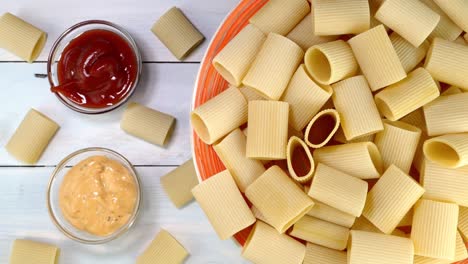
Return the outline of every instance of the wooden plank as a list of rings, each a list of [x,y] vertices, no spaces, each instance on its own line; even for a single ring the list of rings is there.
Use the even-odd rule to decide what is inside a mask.
[[[150,144],[124,133],[120,128],[120,119],[125,106],[105,114],[95,115],[80,114],[69,109],[58,100],[53,93],[49,92],[49,84],[47,79],[40,79],[33,77],[34,73],[45,73],[46,63],[27,64],[23,63],[0,63],[0,71],[4,77],[0,79],[0,96],[2,103],[0,115],[0,165],[22,165],[9,155],[3,147],[15,130],[28,110],[32,107],[42,112],[57,122],[61,127],[37,165],[55,165],[67,155],[76,150],[87,147],[97,146],[110,148],[126,156],[135,165],[180,165],[191,157],[190,144],[190,127],[189,116],[193,87],[199,65],[198,63],[188,64],[156,63],[144,64],[142,81],[131,99],[132,100],[172,115],[177,118],[175,130],[170,142],[165,148]]]
[[[141,0],[137,1],[119,0],[96,1],[92,0],[70,1],[44,0],[23,0],[21,1],[2,1],[0,8],[0,13],[9,12],[17,15],[35,25],[48,33],[47,43],[38,60],[46,62],[48,54],[53,43],[62,32],[69,27],[84,20],[97,19],[107,20],[115,23],[127,29],[135,39],[142,52],[143,61],[178,61],[149,30],[156,20],[172,6],[178,6],[205,36],[206,40],[201,47],[185,60],[190,61],[200,61],[212,36],[228,12],[237,4],[239,0],[198,0],[194,1],[184,0]],[[0,61],[16,61],[21,60],[0,48]]]
[[[17,238],[33,239],[54,244],[62,249],[59,263],[73,264],[94,263],[107,264],[124,263],[134,263],[135,259],[146,247],[161,228],[168,230],[184,245],[191,255],[186,263],[249,263],[241,259],[240,249],[232,240],[220,241],[199,206],[194,202],[179,211],[169,201],[163,192],[159,183],[159,178],[174,168],[167,167],[139,167],[137,171],[142,181],[143,193],[143,202],[140,214],[133,228],[124,236],[108,243],[101,245],[86,245],[75,242],[64,236],[53,224],[48,215],[46,204],[46,187],[53,168],[1,168],[0,177],[3,181],[0,187],[0,203],[1,207],[0,228],[0,263],[8,263],[12,241]]]

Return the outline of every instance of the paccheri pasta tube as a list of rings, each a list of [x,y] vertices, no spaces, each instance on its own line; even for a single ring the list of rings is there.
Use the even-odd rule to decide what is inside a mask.
[[[243,94],[235,87],[231,87],[194,109],[190,116],[191,123],[193,128],[201,140],[207,144],[212,144],[236,128],[247,122],[248,112],[248,103]]]
[[[263,96],[254,89],[249,87],[243,86],[242,86],[238,88],[244,96],[247,101],[260,100],[266,100]]]
[[[316,218],[342,226],[349,228],[354,224],[356,217],[350,214],[341,211],[333,207],[318,201],[314,201],[315,205],[312,208],[306,215],[312,216]]]
[[[309,211],[313,207],[314,203],[278,166],[272,166],[252,184],[248,187],[245,193],[250,202],[261,212],[268,221],[278,232],[283,233]]]
[[[194,166],[193,160],[190,159],[171,172],[160,178],[161,185],[173,204],[178,208],[182,207],[194,199],[191,190],[198,184],[198,180]]]
[[[444,11],[432,0],[419,0],[435,12],[440,15],[440,20],[436,27],[431,33],[427,39],[432,40],[437,37],[451,41],[453,41],[459,37],[463,31],[460,27],[456,25]]]
[[[307,145],[313,148],[320,148],[324,146],[332,139],[334,135],[337,131],[340,126],[340,115],[336,110],[332,109],[327,109],[322,111],[315,115],[309,123],[306,128],[305,135],[305,141]]]
[[[452,20],[462,29],[466,32],[468,32],[468,18],[466,15],[468,12],[468,3],[464,0],[453,0],[449,1],[441,0],[434,0],[434,1],[450,18]]]
[[[379,25],[350,39],[348,42],[353,50],[355,57],[372,90],[375,91],[397,82],[406,77],[405,71],[383,25]]]
[[[224,240],[229,238],[236,233],[253,224],[256,220],[246,203],[229,172],[225,170],[209,178],[201,183],[192,190],[193,195],[203,210],[220,239]]]
[[[261,93],[264,97],[274,100],[278,100],[282,95],[295,71],[304,57],[304,52],[297,44],[283,36],[274,33],[270,33],[256,57],[243,81],[244,85],[255,89]]]
[[[303,264],[347,264],[347,256],[346,252],[342,251],[335,250],[317,245],[312,243],[307,243],[306,248],[306,252]]]
[[[3,48],[11,52],[22,59],[23,59],[30,63],[37,59],[41,52],[46,42],[47,36],[45,32],[23,20],[9,13],[4,13],[0,18],[0,48]]]
[[[468,121],[466,118],[468,115],[468,104],[466,103],[468,100],[468,93],[462,93],[453,95],[441,96],[423,107],[423,110],[428,136],[435,136],[444,134],[468,132]]]
[[[259,29],[253,25],[249,24],[238,33],[216,56],[213,60],[213,65],[220,75],[231,84],[235,86],[241,86],[242,81],[255,58],[255,57],[266,39],[266,35]]]
[[[459,229],[464,239],[468,239],[468,207],[459,206],[459,210],[458,229]]]
[[[406,73],[411,71],[424,59],[429,48],[430,44],[428,41],[424,41],[422,44],[417,47],[415,47],[410,43],[395,32],[390,35],[390,39],[395,50],[397,54]]]
[[[58,124],[46,116],[35,109],[30,109],[8,142],[5,147],[10,154],[18,160],[28,164],[35,164],[39,159],[53,137],[59,128]]]
[[[42,264],[54,264],[58,263],[60,249],[52,245],[47,244],[33,241],[29,240],[20,239],[16,239],[13,243],[9,264],[23,264],[27,263]]]
[[[449,168],[459,168],[468,165],[468,133],[461,133],[459,134],[451,134],[443,135],[438,137],[432,138],[426,141],[423,146],[423,150],[426,158],[436,163],[441,166]]]
[[[295,136],[294,136],[289,139],[287,147],[287,164],[289,173],[294,180],[299,183],[303,184],[309,182],[312,178],[315,167],[315,164],[311,153],[308,147],[305,142],[301,139]],[[298,165],[293,161],[297,160],[301,152],[306,154],[302,156],[308,161],[300,161]]]
[[[314,20],[312,14],[310,13],[302,19],[302,20],[295,28],[290,31],[286,37],[290,39],[299,45],[303,50],[307,50],[309,48],[314,45],[336,40],[340,36],[318,36],[314,34]]]
[[[136,263],[139,264],[163,263],[172,264],[182,264],[189,254],[185,248],[168,232],[165,230],[161,230],[145,251],[138,257]]]
[[[204,40],[204,36],[200,32],[187,18],[180,9],[176,7],[172,7],[156,21],[151,30],[170,51],[176,58],[180,60],[184,58],[200,44]]]

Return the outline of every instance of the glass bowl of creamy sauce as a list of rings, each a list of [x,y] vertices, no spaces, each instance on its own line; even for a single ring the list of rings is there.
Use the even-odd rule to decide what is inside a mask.
[[[131,163],[119,153],[105,148],[87,148],[75,152],[69,155],[58,164],[50,179],[47,194],[47,203],[50,216],[57,228],[70,238],[79,242],[90,244],[101,244],[112,240],[124,234],[134,223],[139,210],[141,196],[140,181]]]

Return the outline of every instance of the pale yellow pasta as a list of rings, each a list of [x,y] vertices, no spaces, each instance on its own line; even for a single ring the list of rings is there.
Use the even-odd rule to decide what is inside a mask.
[[[335,208],[318,201],[314,201],[315,205],[312,208],[307,214],[308,215],[329,222],[342,226],[349,228],[353,225],[356,218],[352,215],[341,211]],[[308,192],[307,188],[305,192]]]
[[[238,88],[234,87],[231,87],[196,108],[191,112],[190,117],[191,125],[200,139],[207,144],[212,144],[236,128],[247,122],[248,114],[248,102]]]
[[[423,168],[423,165],[425,160],[425,156],[423,150],[423,145],[426,140],[430,139],[430,137],[426,134],[428,133],[423,132],[421,135],[420,141],[419,141],[416,153],[415,154],[413,161],[413,166],[417,171],[421,173]]]
[[[265,98],[254,89],[249,87],[243,86],[242,86],[238,88],[244,96],[247,101],[260,100],[265,100]]]
[[[366,80],[364,76],[360,75],[339,82],[332,85],[334,93],[332,96],[333,102],[337,110],[340,114],[343,132],[348,141],[361,137],[376,133],[377,132],[383,130],[383,126],[380,115],[377,108]]]
[[[426,257],[415,255],[414,258],[414,264],[448,264],[452,263],[452,261],[444,259],[438,259]]]
[[[314,33],[319,36],[326,35],[358,34],[370,28],[370,15],[369,4],[367,0],[337,0],[333,1],[323,0],[311,0],[312,13],[314,18]]]
[[[330,167],[322,163],[318,163],[316,170],[308,195],[314,199],[333,207],[341,211],[352,215],[356,217],[360,216],[364,207],[367,194],[368,186],[366,182]]]
[[[350,143],[339,145],[325,147],[315,150],[314,155],[314,160],[318,163],[322,163],[329,166],[346,173],[357,178],[366,179],[372,179],[379,178],[384,171],[382,159],[379,151],[376,145],[371,142],[362,142],[358,143]]]
[[[380,25],[371,29],[352,38],[348,41],[354,53],[356,59],[372,90],[375,91],[397,82],[406,77],[406,74],[397,54],[383,25]]]
[[[174,117],[167,114],[145,106],[132,102],[126,108],[122,117],[120,125],[123,130],[127,133],[153,144],[161,146],[165,146],[168,142],[171,136],[176,121]]]
[[[466,32],[468,32],[468,18],[466,15],[468,12],[468,3],[464,0],[449,0],[451,1],[443,0],[434,0],[436,3],[450,18],[452,20],[462,29]]]
[[[335,250],[310,243],[307,243],[305,256],[303,264],[347,264],[347,256],[346,252],[342,251]]]
[[[313,79],[324,85],[328,85],[352,76],[356,75],[359,67],[351,49],[348,43],[342,40],[336,40],[336,41],[315,45],[311,47],[306,51],[304,59],[306,68]]]
[[[328,222],[309,216],[305,216],[295,223],[291,232],[290,233],[291,236],[296,237],[309,242],[337,250],[344,250],[347,245],[349,234],[349,229],[345,227],[341,226]]]
[[[314,34],[314,20],[311,13],[310,13],[302,19],[300,23],[296,25],[296,27],[289,32],[286,37],[290,39],[299,45],[303,50],[307,50],[309,48],[314,45],[336,40],[340,36],[318,36]]]
[[[410,43],[395,32],[390,35],[390,39],[395,50],[397,54],[406,73],[407,73],[413,70],[425,57],[430,45],[429,41],[424,41],[419,47],[415,47]]]
[[[450,86],[450,87],[445,90],[445,91],[441,93],[442,96],[462,93],[465,92],[458,87],[454,86]]]
[[[30,63],[37,59],[41,52],[46,42],[47,37],[46,33],[18,17],[15,16],[10,13],[4,13],[0,18],[0,48],[5,49]]]
[[[414,254],[426,257],[453,260],[455,256],[456,244],[456,238],[458,218],[458,205],[429,200],[420,200],[414,207],[413,223],[411,231],[411,238],[413,241],[415,250]]]
[[[274,33],[270,33],[261,48],[243,81],[243,85],[256,89],[260,94],[266,98],[274,100],[278,100],[281,96],[288,85],[290,80],[303,58],[304,54],[303,50],[296,44],[292,41],[280,35]]]
[[[289,139],[287,147],[287,165],[289,173],[294,180],[301,184],[309,183],[312,178],[315,167],[315,163],[310,150],[305,142],[298,137],[294,136]],[[307,164],[303,164],[308,168],[309,167],[311,168],[305,174],[301,174],[296,170],[295,165],[292,161],[296,159],[295,155],[296,149],[301,149],[305,152],[307,160]],[[302,159],[301,162],[302,164]]]
[[[350,233],[350,242],[348,246],[348,257],[347,255],[348,264],[398,264],[413,264],[414,247],[412,241],[407,238],[364,231],[352,230]]]
[[[305,254],[305,246],[301,243],[286,234],[280,234],[273,228],[261,221],[257,221],[252,230],[242,250],[242,256],[253,263],[260,264],[282,264],[286,263],[295,264],[302,264]]]
[[[394,165],[391,165],[368,193],[366,203],[362,214],[374,225],[386,234],[391,234],[403,218],[423,194],[425,190],[415,180]]]
[[[267,101],[250,101],[248,109],[248,123],[249,125],[246,148],[246,156],[249,158],[264,160],[278,160],[286,158],[286,153],[288,137],[288,116],[289,106],[287,102]]]
[[[259,177],[265,170],[263,164],[257,160],[246,158],[246,137],[240,129],[235,129],[218,143],[213,146],[216,153],[233,177],[237,185],[241,192],[245,192],[245,189]]]
[[[397,227],[401,227],[410,226],[412,225],[413,215],[413,211],[411,208],[411,210],[407,212],[400,222],[398,223]]]
[[[465,240],[468,239],[468,207],[459,206],[459,215],[458,224],[458,228],[462,236]]]
[[[444,39],[436,38],[433,41],[426,58],[424,66],[427,70],[436,80],[468,90],[468,46],[466,45],[455,43]]]
[[[177,208],[180,208],[188,203],[193,200],[193,196],[191,191],[198,183],[198,179],[192,158],[183,164],[179,166],[179,167],[160,178],[161,185],[171,201]]]
[[[434,0],[419,0],[435,12],[440,15],[440,21],[432,32],[427,39],[431,40],[437,37],[452,41],[453,41],[459,36],[460,36],[463,30],[455,24],[443,10],[436,4]]]
[[[254,223],[256,219],[253,215],[237,187],[235,182],[230,174],[226,169],[202,182],[192,190],[193,195],[205,214],[218,235],[220,239],[224,240]]]
[[[305,141],[307,145],[313,148],[320,148],[324,146],[332,139],[334,135],[340,127],[340,115],[336,110],[332,109],[323,110],[313,117],[309,123],[306,128],[305,135]],[[333,123],[333,126],[330,124]]]
[[[460,261],[468,258],[468,254],[467,249],[465,245],[464,241],[459,231],[457,231],[456,242],[456,248],[454,261]]]
[[[267,34],[271,32],[283,35],[288,34],[310,11],[310,6],[306,0],[292,0],[288,1],[276,0],[270,0],[263,7],[250,18],[249,22],[259,28]]]
[[[281,101],[289,103],[290,107],[289,118],[289,122],[292,127],[297,130],[302,130],[316,113],[317,114],[320,110],[331,97],[333,92],[331,86],[317,84],[308,74],[304,65],[302,63],[298,68],[292,77],[287,87],[282,96]]]
[[[51,119],[34,109],[30,109],[14,133],[9,140],[5,147],[8,152],[19,161],[29,164],[35,164],[39,159],[49,144],[49,143],[59,128],[59,125]]]
[[[235,86],[241,86],[242,81],[266,38],[266,35],[259,29],[253,25],[249,24],[244,28],[217,54],[213,60],[213,66],[222,77],[231,84]]]
[[[20,239],[16,239],[13,243],[12,250],[9,261],[9,264],[25,264],[29,263],[40,264],[54,264],[58,263],[59,253],[60,255],[60,249],[55,246],[43,243],[33,241],[29,240]]]
[[[364,136],[358,137],[354,139],[349,141],[347,140],[341,127],[340,127],[335,134],[333,138],[336,141],[340,143],[355,143],[364,142],[368,141],[373,142],[376,134],[371,134]]]
[[[399,82],[389,86],[375,95],[376,104],[380,112],[388,119],[392,121],[395,121],[414,111],[437,98],[440,94],[438,85],[429,72],[423,68],[418,68],[413,71],[404,79]]]
[[[266,218],[260,211],[259,209],[258,209],[254,206],[253,206],[250,208],[253,214],[256,218],[257,219],[268,224],[269,224],[269,222]]]
[[[310,198],[278,166],[272,166],[252,184],[248,187],[245,193],[250,202],[263,214],[268,221],[278,232],[283,233],[309,211],[314,204]]]
[[[422,131],[425,132],[427,131],[426,126],[426,124],[424,116],[423,108],[418,108],[418,109],[405,116],[398,121],[404,122],[410,125],[417,127]]]
[[[434,136],[451,133],[457,133],[468,132],[468,121],[466,118],[468,115],[468,104],[466,103],[468,100],[468,93],[462,93],[453,95],[441,96],[432,102],[423,107],[425,120],[426,120],[427,132],[429,136]]]
[[[136,264],[166,263],[164,264],[182,264],[189,254],[185,248],[168,232],[162,229],[157,235],[151,243],[141,255],[137,257]]]
[[[440,15],[435,12],[420,1],[410,0],[385,0],[375,14],[375,18],[384,23],[384,24],[404,38],[414,46],[418,47],[426,40],[429,35],[436,27],[440,19]]]
[[[379,233],[383,233],[380,230],[362,215],[360,217],[356,218],[355,222],[352,227],[351,229],[353,230],[357,230],[370,232]]]
[[[468,165],[468,133],[462,133],[458,134],[450,134],[444,135],[429,139],[424,143],[423,148],[424,153],[426,158],[436,163],[441,166],[449,168],[459,168]]]
[[[383,120],[384,126],[384,130],[376,134],[374,141],[380,152],[382,159],[384,168],[387,169],[393,164],[407,174],[409,173],[421,136],[421,129],[403,122]]]
[[[204,40],[204,36],[200,32],[188,19],[178,7],[172,7],[155,22],[151,29],[151,30],[158,38],[171,52],[177,59],[181,60],[187,56]]]
[[[383,2],[383,0],[369,0],[370,14],[370,28],[372,28],[383,24],[375,18],[375,15],[377,11],[380,7]],[[388,29],[384,24],[384,26],[387,32],[388,30]]]

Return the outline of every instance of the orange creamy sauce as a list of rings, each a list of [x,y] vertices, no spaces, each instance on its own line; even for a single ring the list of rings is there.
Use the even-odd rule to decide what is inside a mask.
[[[128,169],[118,162],[103,156],[93,156],[79,162],[68,171],[60,187],[59,196],[59,202],[61,210],[65,218],[76,228],[98,236],[106,236],[113,233],[127,223],[133,213],[137,198],[137,189],[135,181]]]

